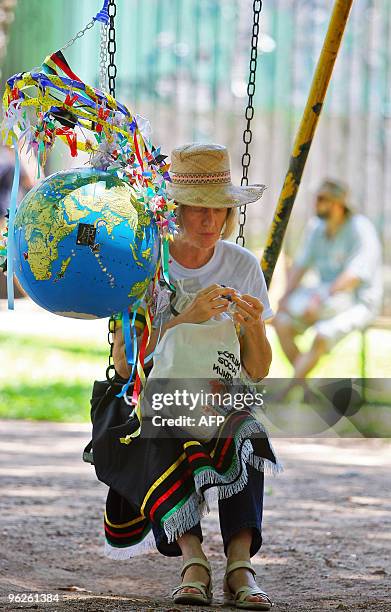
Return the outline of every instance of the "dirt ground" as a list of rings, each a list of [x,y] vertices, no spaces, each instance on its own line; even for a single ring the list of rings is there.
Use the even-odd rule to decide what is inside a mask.
[[[224,569],[216,511],[205,517],[206,549],[213,569],[215,600],[213,607],[201,608],[173,605],[168,594],[179,581],[180,559],[168,559],[154,552],[126,561],[116,562],[103,557],[102,515],[107,487],[96,480],[93,467],[81,461],[81,452],[89,438],[89,425],[41,423],[22,421],[0,421],[1,454],[0,458],[1,508],[0,608],[5,610],[86,611],[109,611],[157,610],[162,611],[217,610],[222,608],[222,577]],[[253,561],[261,585],[275,601],[274,612],[324,612],[332,610],[386,612],[391,610],[391,489],[390,484],[391,448],[389,440],[337,439],[277,439],[273,443],[286,471],[277,477],[268,476],[264,521],[264,545]],[[29,594],[39,600],[25,603],[9,603],[9,594]],[[40,603],[41,594],[58,595],[58,602]]]

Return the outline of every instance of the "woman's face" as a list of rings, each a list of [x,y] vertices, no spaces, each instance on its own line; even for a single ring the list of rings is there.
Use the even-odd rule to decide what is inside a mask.
[[[195,247],[202,248],[210,248],[219,240],[221,233],[227,214],[227,208],[212,208],[181,205],[181,211],[182,233],[184,239]]]

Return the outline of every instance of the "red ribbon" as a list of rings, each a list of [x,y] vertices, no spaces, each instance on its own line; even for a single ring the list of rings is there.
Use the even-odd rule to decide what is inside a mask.
[[[74,130],[70,128],[63,127],[61,128],[56,128],[55,133],[58,135],[65,135],[69,146],[70,152],[72,157],[76,157],[77,155],[77,136]]]
[[[138,144],[136,130],[134,133],[134,137],[133,137],[136,155],[142,169],[143,171],[144,169],[144,167],[140,152]]]
[[[11,91],[11,95],[8,96],[8,102],[19,99],[20,95],[19,89],[17,87],[13,87]]]
[[[73,106],[75,102],[78,98],[78,95],[76,94],[71,97],[69,93],[68,93],[64,101],[64,104],[69,106]]]
[[[105,110],[101,107],[99,107],[98,112],[98,119],[101,119],[105,121],[110,113],[110,110]],[[96,129],[96,130],[98,133],[102,132],[103,128],[102,124],[98,122]]]

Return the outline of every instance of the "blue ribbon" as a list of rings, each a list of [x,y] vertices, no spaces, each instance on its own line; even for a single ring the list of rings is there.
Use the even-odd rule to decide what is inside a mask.
[[[98,21],[102,23],[107,24],[109,23],[109,15],[108,10],[109,0],[104,0],[103,6],[102,8],[97,14],[94,18],[94,21]]]
[[[9,211],[8,233],[7,246],[7,287],[8,307],[9,311],[14,309],[14,287],[13,283],[14,271],[14,224],[19,190],[20,176],[20,161],[17,141],[13,135],[13,143],[15,151],[15,167],[12,187]]]
[[[131,324],[130,321],[128,309],[124,309],[122,316],[122,328],[125,345],[125,352],[127,364],[132,366],[131,374],[126,384],[122,386],[121,392],[116,396],[120,398],[124,396],[127,392],[132,381],[137,362],[138,352],[137,335],[135,327],[135,321],[137,312],[137,308],[134,308]],[[131,331],[133,338],[133,343],[132,345]]]
[[[162,326],[162,322],[161,322],[159,327],[159,331],[157,340],[156,342],[154,352],[153,350],[149,356],[144,359],[144,364],[148,363],[149,361],[153,359],[155,351],[160,339],[161,335]]]
[[[58,86],[51,82],[43,72],[30,72],[32,79],[38,81],[40,85],[51,87],[59,91],[63,92],[67,90],[67,88],[78,87],[85,90],[86,84],[73,80],[67,77],[61,77],[62,87]],[[78,94],[79,98],[82,103],[92,108],[96,108],[96,102],[87,96],[82,96],[79,92]],[[127,117],[131,117],[129,111],[122,103],[116,101],[117,103],[117,110]],[[21,78],[20,74],[12,76],[7,82],[12,89],[15,84],[15,82]],[[99,94],[99,90],[96,90],[98,96],[99,102],[105,102],[105,97]],[[130,129],[133,124],[129,124]]]
[[[125,352],[128,365],[133,365],[137,351],[137,336],[135,328],[136,309],[133,313],[132,319],[132,323],[130,323],[129,313],[127,309],[123,313],[122,322],[123,320],[123,331],[125,343]],[[133,347],[131,340],[131,330],[133,337]]]

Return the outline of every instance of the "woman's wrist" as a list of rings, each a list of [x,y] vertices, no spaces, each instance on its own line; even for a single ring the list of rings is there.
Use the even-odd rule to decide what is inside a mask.
[[[250,325],[243,325],[243,336],[246,336],[251,339],[255,341],[257,340],[255,339],[261,335],[266,335],[265,326],[263,321],[261,318],[256,321]]]

